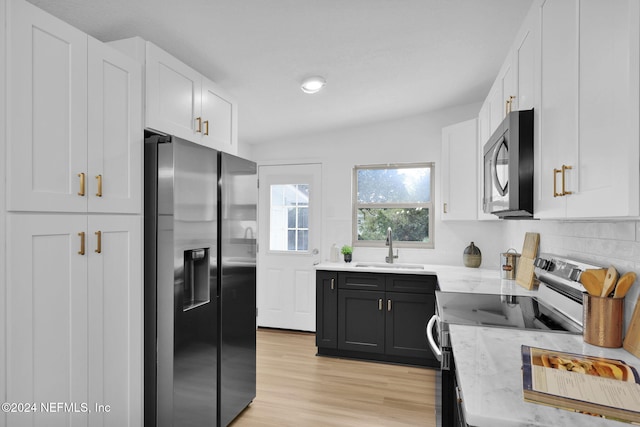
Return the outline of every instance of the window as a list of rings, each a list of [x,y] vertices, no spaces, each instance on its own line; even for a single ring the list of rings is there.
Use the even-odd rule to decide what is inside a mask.
[[[271,185],[270,244],[270,250],[291,251],[308,251],[309,220],[309,184],[285,184],[283,185]]]
[[[411,247],[434,248],[433,231],[433,203],[434,167],[433,163],[421,163],[419,164],[360,166],[354,167],[353,234],[353,246],[384,246],[388,227],[392,229],[394,247]]]

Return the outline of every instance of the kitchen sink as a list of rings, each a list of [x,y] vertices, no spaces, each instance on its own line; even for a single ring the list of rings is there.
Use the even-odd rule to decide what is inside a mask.
[[[419,264],[394,263],[393,264],[387,263],[365,262],[359,262],[355,264],[355,267],[366,268],[373,268],[396,269],[405,269],[420,270],[424,270],[424,266]]]

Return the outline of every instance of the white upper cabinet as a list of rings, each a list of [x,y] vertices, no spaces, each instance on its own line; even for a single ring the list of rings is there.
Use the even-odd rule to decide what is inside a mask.
[[[8,2],[8,85],[8,103],[7,184],[7,206],[10,211],[99,212],[140,213],[142,208],[141,193],[142,178],[141,66],[118,52],[24,1],[12,0]]]
[[[231,154],[237,154],[237,105],[227,93],[221,88],[213,82],[203,76],[202,81],[202,109],[203,127],[202,136],[203,144]]]
[[[7,141],[7,206],[9,210],[87,212],[87,197],[81,194],[81,180],[87,182],[87,35],[24,1],[10,0],[7,5],[8,44],[7,49],[8,60],[7,93],[8,98]]]
[[[638,129],[640,100],[638,94],[640,75],[638,66],[639,50],[639,2],[630,0],[611,2],[600,0],[547,0],[541,6],[541,100],[538,126],[539,142],[536,151],[536,193],[535,216],[541,218],[599,218],[636,217],[640,214],[639,191],[640,186]]]
[[[146,41],[146,127],[164,133],[174,135],[219,150],[237,155],[237,107],[233,99],[214,83],[168,53],[151,43]],[[127,48],[125,43],[118,42],[123,49]]]
[[[142,65],[110,47],[94,39],[89,37],[88,70],[88,175],[87,192],[90,212],[116,213],[142,213],[142,160],[143,144],[142,109]]]
[[[443,128],[442,133],[442,201],[442,220],[477,220],[478,193],[477,184],[477,119],[467,121]]]
[[[538,122],[533,124],[538,132],[538,144],[535,148],[534,215],[539,218],[557,218],[564,217],[566,212],[566,199],[556,195],[562,192],[562,165],[576,167],[572,158],[578,147],[577,133],[578,119],[578,78],[577,0],[563,0],[561,1],[546,1],[541,7],[541,55],[540,110],[537,116]],[[572,178],[565,172],[565,189],[568,189],[567,179]]]

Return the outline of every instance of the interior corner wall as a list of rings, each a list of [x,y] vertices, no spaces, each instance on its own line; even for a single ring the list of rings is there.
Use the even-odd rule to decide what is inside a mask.
[[[339,247],[345,244],[351,244],[352,204],[352,170],[355,165],[425,162],[435,162],[435,185],[434,204],[435,216],[434,249],[415,249],[399,248],[399,262],[456,265],[462,265],[462,252],[472,240],[483,252],[482,268],[499,268],[499,252],[505,252],[502,221],[441,221],[439,209],[441,193],[440,186],[441,132],[443,127],[477,117],[480,102],[397,119],[318,133],[266,143],[252,145],[248,157],[260,164],[285,164],[309,161],[322,163],[323,207],[321,253],[323,261],[328,259],[330,246],[335,243]],[[354,261],[384,261],[388,249],[355,247],[353,257]]]

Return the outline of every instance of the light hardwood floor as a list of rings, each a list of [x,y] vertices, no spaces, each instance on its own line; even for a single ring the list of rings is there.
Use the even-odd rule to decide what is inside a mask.
[[[251,405],[232,423],[232,427],[279,427],[286,426],[305,427],[324,426],[365,427],[435,426],[435,371],[431,369],[322,357],[316,356],[315,334],[263,329],[259,329],[257,336],[257,396]]]

